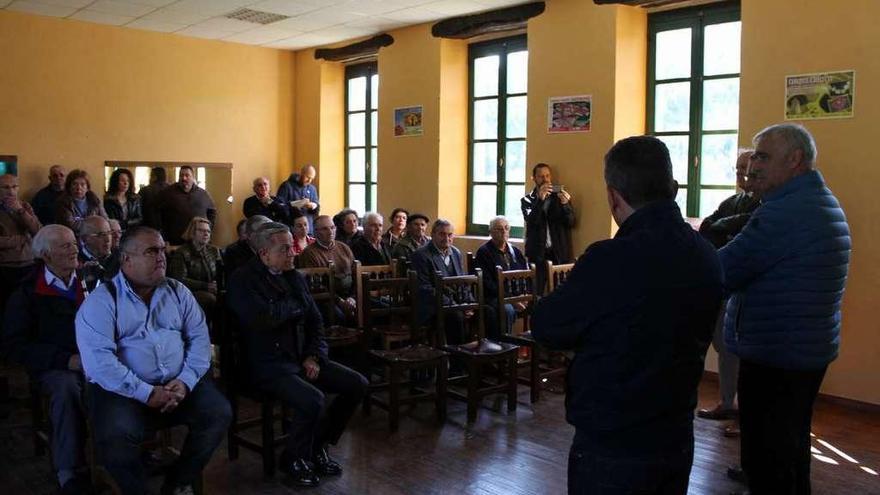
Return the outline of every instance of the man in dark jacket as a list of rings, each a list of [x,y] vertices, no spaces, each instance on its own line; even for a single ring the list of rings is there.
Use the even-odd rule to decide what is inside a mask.
[[[796,124],[778,124],[762,130],[754,137],[755,150],[750,159],[749,181],[762,202],[740,234],[719,251],[725,277],[725,288],[732,294],[727,306],[724,331],[726,346],[740,358],[739,397],[741,431],[741,456],[751,494],[810,493],[810,430],[812,406],[828,366],[837,357],[840,338],[840,311],[847,274],[851,247],[850,233],[844,213],[819,171],[815,170],[816,148],[813,138],[805,128]]]
[[[320,475],[339,475],[343,469],[327,454],[327,444],[336,444],[343,432],[348,421],[364,397],[367,385],[366,379],[356,372],[329,359],[323,333],[323,323],[320,312],[310,294],[304,278],[291,268],[293,264],[293,240],[288,228],[282,224],[273,222],[262,227],[253,239],[258,255],[234,273],[230,285],[228,302],[241,324],[243,354],[251,381],[258,388],[273,395],[293,409],[293,422],[282,458],[283,469],[301,486],[317,486]],[[323,413],[326,392],[338,394]]]
[[[369,212],[364,215],[364,233],[353,241],[350,246],[354,256],[364,266],[386,265],[390,263],[392,258],[390,246],[383,239],[383,228],[384,220],[381,214],[373,212]]]
[[[39,230],[32,243],[34,255],[42,260],[14,293],[6,310],[3,327],[3,343],[13,361],[25,366],[32,380],[49,400],[50,439],[52,459],[63,494],[83,493],[88,490],[88,479],[82,471],[86,465],[84,451],[86,432],[83,398],[84,381],[81,362],[75,335],[75,315],[85,296],[81,277],[77,272],[77,242],[70,228],[59,225],[49,225]]]
[[[567,378],[567,421],[577,428],[569,457],[569,493],[645,493],[686,494],[694,450],[693,415],[706,352],[721,299],[721,269],[714,248],[684,221],[674,200],[677,188],[667,147],[655,137],[641,136],[624,139],[615,144],[605,156],[605,178],[611,214],[620,228],[613,239],[593,243],[578,260],[565,283],[537,303],[532,321],[533,337],[548,348],[576,351]]]
[[[309,221],[309,234],[314,235],[314,219],[319,215],[320,207],[317,190],[313,184],[316,174],[316,169],[311,165],[304,165],[299,173],[291,174],[287,181],[281,184],[278,191],[277,199],[290,207],[289,218],[293,219],[304,214]]]
[[[112,234],[108,220],[99,216],[90,216],[83,220],[79,230],[80,246],[79,260],[82,280],[86,285],[86,290],[91,292],[100,284],[110,280],[119,272],[119,251],[112,251]]]
[[[291,226],[294,219],[302,215],[301,211],[290,207],[288,203],[277,197],[270,196],[270,183],[268,177],[259,177],[253,180],[253,190],[255,194],[245,199],[243,206],[243,213],[246,219],[256,215],[262,215],[276,222],[279,222]]]
[[[571,195],[560,186],[552,184],[551,166],[540,162],[533,169],[533,179],[535,186],[532,191],[521,199],[521,207],[525,222],[525,253],[531,262],[536,264],[538,293],[542,295],[546,287],[546,260],[557,264],[573,262],[571,243],[571,229],[574,225],[575,219],[571,201]]]
[[[166,181],[166,170],[162,167],[152,167],[150,175],[150,183],[140,189],[138,193],[141,198],[141,206],[143,214],[143,225],[158,229],[161,227],[160,208],[159,198],[160,194],[168,185]]]
[[[159,196],[159,220],[163,237],[169,244],[178,245],[185,243],[182,236],[193,217],[200,217],[207,218],[214,226],[216,219],[216,209],[213,200],[208,192],[198,186],[195,182],[193,167],[184,166],[179,169],[179,182],[163,189]]]
[[[48,225],[54,223],[56,210],[56,201],[64,192],[64,188],[67,171],[62,165],[52,165],[49,170],[49,184],[38,191],[31,201],[31,205],[42,225]]]
[[[228,281],[231,276],[239,267],[243,266],[256,255],[255,251],[250,240],[260,228],[265,224],[271,222],[270,218],[260,215],[255,215],[245,220],[244,228],[244,235],[238,240],[225,248],[223,252],[223,260],[225,280]]]
[[[482,269],[484,299],[486,303],[485,318],[488,338],[497,339],[501,334],[501,328],[498,313],[498,277],[496,267],[501,267],[503,271],[527,269],[525,257],[519,249],[509,243],[510,225],[505,217],[499,216],[490,221],[489,226],[491,239],[481,246],[477,251],[475,257],[475,266]],[[516,308],[510,304],[505,304],[506,322],[505,332],[510,333],[516,316]]]

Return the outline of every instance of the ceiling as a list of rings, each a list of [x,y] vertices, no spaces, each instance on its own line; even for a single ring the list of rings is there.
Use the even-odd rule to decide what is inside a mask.
[[[171,33],[185,36],[294,50],[323,45],[379,33],[403,26],[424,23],[524,3],[528,0],[0,0],[0,9],[152,31]],[[241,8],[288,17],[265,25],[225,17]]]

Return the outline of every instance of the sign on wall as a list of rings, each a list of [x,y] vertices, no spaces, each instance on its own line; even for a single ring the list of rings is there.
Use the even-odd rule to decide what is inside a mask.
[[[853,117],[854,104],[854,70],[830,72],[786,76],[785,99],[785,120],[805,120]]]
[[[423,134],[422,121],[422,116],[423,110],[422,106],[411,106],[413,107],[394,108],[394,137],[420,136]]]
[[[554,97],[549,98],[548,105],[548,133],[558,133],[589,132],[591,125],[591,95],[580,95],[578,96]]]

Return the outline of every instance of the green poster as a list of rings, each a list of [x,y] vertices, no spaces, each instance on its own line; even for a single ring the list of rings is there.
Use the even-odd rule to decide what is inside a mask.
[[[785,120],[804,120],[853,117],[854,104],[854,70],[786,76],[785,113]]]

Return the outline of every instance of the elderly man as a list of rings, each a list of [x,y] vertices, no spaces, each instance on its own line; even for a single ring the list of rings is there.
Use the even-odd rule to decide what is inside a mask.
[[[242,325],[242,336],[249,375],[256,387],[278,398],[293,410],[293,421],[281,462],[284,470],[301,486],[317,486],[321,475],[339,475],[343,468],[327,454],[327,445],[337,443],[353,413],[364,397],[367,383],[363,376],[329,359],[322,331],[323,324],[321,315],[310,295],[305,279],[290,267],[293,262],[293,239],[287,227],[279,223],[268,223],[259,230],[253,239],[258,255],[235,273],[230,283],[229,302]],[[325,407],[326,393],[336,393],[336,398]]]
[[[337,306],[344,316],[350,323],[355,317],[356,301],[353,297],[354,289],[352,274],[353,254],[349,246],[335,240],[336,228],[329,216],[321,215],[315,221],[316,242],[310,245],[303,250],[302,254],[296,257],[298,266],[303,268],[316,267],[327,267],[332,261],[336,278]]]
[[[351,249],[355,258],[361,262],[363,266],[384,265],[389,264],[392,258],[391,253],[391,248],[383,240],[383,226],[384,220],[381,214],[373,212],[369,212],[364,215],[364,233],[352,242]]]
[[[317,190],[313,184],[316,174],[316,169],[311,165],[304,165],[300,172],[291,174],[287,181],[283,182],[280,186],[277,195],[277,199],[290,207],[289,219],[304,215],[309,220],[309,234],[314,233],[314,222],[320,211],[320,207]]]
[[[223,261],[225,277],[227,281],[233,272],[246,263],[255,256],[255,251],[249,240],[261,226],[272,221],[268,218],[261,215],[255,215],[245,220],[243,234],[240,239],[225,248],[223,252]]]
[[[166,245],[160,233],[148,227],[136,227],[126,231],[121,243],[122,264],[120,273],[89,296],[78,312],[76,320],[76,336],[87,381],[88,409],[93,427],[98,462],[105,466],[124,494],[142,494],[146,492],[146,480],[141,458],[141,444],[146,430],[185,423],[189,429],[179,458],[166,477],[162,493],[192,493],[191,487],[223,438],[231,418],[231,407],[206,374],[210,366],[211,348],[204,316],[191,292],[181,283],[165,277],[166,263]]]
[[[244,200],[243,207],[244,217],[249,218],[255,215],[261,215],[271,219],[272,221],[279,222],[290,225],[294,218],[302,215],[301,210],[291,208],[287,203],[277,197],[273,197],[269,194],[271,189],[269,179],[265,177],[259,177],[253,180],[253,187],[254,195]]]
[[[668,149],[662,141],[650,136],[636,136],[618,141],[605,156],[605,178],[610,211],[619,228],[613,239],[595,242],[582,254],[565,283],[536,304],[531,324],[535,340],[549,348],[576,351],[567,376],[567,421],[577,428],[569,456],[568,483],[570,494],[619,493],[686,494],[694,451],[693,414],[697,401],[697,389],[722,294],[721,269],[714,248],[685,222],[674,199],[677,190]]]
[[[84,414],[82,365],[75,337],[74,321],[76,313],[86,294],[77,271],[77,241],[71,229],[60,225],[47,225],[38,232],[32,243],[33,255],[41,260],[38,267],[29,274],[11,297],[5,315],[3,327],[3,343],[13,361],[25,366],[33,382],[38,385],[42,394],[48,397],[52,460],[63,494],[88,493],[88,478],[84,472],[86,465],[84,450],[86,435],[86,423]]]
[[[557,263],[569,263],[573,261],[571,242],[571,229],[574,225],[575,219],[571,201],[571,195],[560,186],[553,184],[551,167],[545,163],[538,163],[533,169],[532,176],[535,186],[532,191],[521,199],[521,207],[525,223],[525,252],[531,262],[536,263],[537,273],[537,281],[539,294],[543,293],[546,285],[546,261]]]
[[[31,200],[31,205],[37,217],[43,225],[54,224],[56,209],[56,201],[64,192],[65,179],[67,174],[66,169],[60,165],[52,165],[49,170],[48,178],[49,184],[39,190]]]
[[[179,245],[186,242],[181,238],[193,217],[205,217],[214,225],[216,218],[216,210],[214,202],[209,193],[196,184],[193,167],[187,165],[180,168],[178,182],[163,189],[158,198],[159,218],[162,233],[168,242],[174,245]]]
[[[426,234],[429,218],[421,213],[414,213],[408,216],[405,235],[401,237],[395,245],[391,257],[408,262],[412,254],[418,249],[430,241],[430,239]]]
[[[31,249],[31,238],[39,231],[41,224],[30,205],[18,198],[19,188],[18,179],[15,175],[5,174],[0,177],[0,311],[4,306],[6,301],[21,279],[30,271],[33,264],[33,255]]]
[[[121,239],[122,233],[121,225],[118,220],[114,219],[108,219],[109,224],[111,233],[111,251],[115,252],[118,250]]]
[[[491,239],[484,244],[477,250],[475,258],[475,266],[482,269],[484,284],[484,299],[487,304],[485,316],[487,333],[490,338],[496,339],[500,336],[502,331],[498,319],[498,280],[496,267],[500,266],[504,270],[520,270],[527,269],[526,260],[522,252],[517,248],[509,243],[510,227],[509,223],[505,217],[499,216],[491,220],[489,224]],[[510,304],[506,304],[507,324],[506,332],[510,333],[516,314],[516,308]]]
[[[82,279],[88,291],[93,291],[99,285],[108,281],[114,277],[119,269],[119,254],[112,251],[112,234],[108,220],[99,216],[91,216],[85,218],[81,223],[79,231],[80,244],[79,267],[82,272]]]
[[[725,275],[725,287],[732,294],[727,306],[724,331],[726,346],[740,358],[739,397],[743,467],[752,494],[810,493],[810,428],[813,403],[828,366],[837,357],[840,338],[840,310],[848,269],[851,246],[850,234],[844,213],[815,165],[817,153],[814,139],[804,127],[794,124],[778,124],[762,130],[754,137],[755,150],[750,159],[750,183],[762,203],[740,234],[718,252]]]

